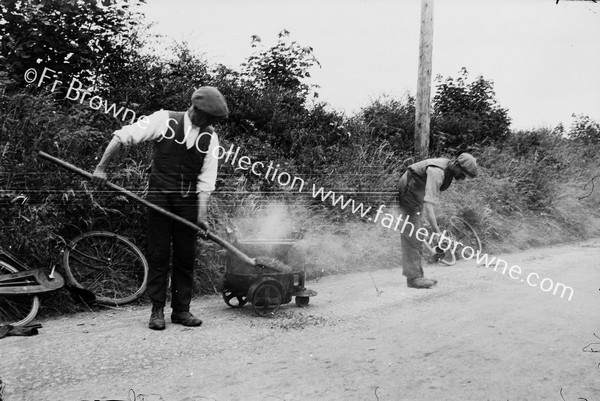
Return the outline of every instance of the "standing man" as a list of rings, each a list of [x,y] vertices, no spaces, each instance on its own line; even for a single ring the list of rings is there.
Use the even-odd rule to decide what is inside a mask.
[[[191,106],[186,112],[158,111],[148,117],[114,132],[113,137],[94,172],[94,181],[100,183],[108,178],[105,169],[109,162],[122,146],[129,146],[148,141],[154,142],[155,146],[150,175],[147,200],[190,221],[206,227],[208,205],[211,193],[215,188],[218,160],[213,152],[218,145],[218,138],[212,125],[229,115],[229,111],[223,95],[215,87],[205,86],[195,91],[191,98]],[[150,329],[161,330],[165,329],[164,309],[166,302],[170,260],[172,255],[171,293],[172,323],[188,326],[200,326],[203,322],[189,312],[191,302],[196,252],[196,231],[149,208],[148,213],[148,251],[149,273],[146,291],[153,305],[149,325]]]
[[[414,288],[429,288],[437,284],[436,280],[425,278],[421,261],[421,241],[412,234],[421,228],[421,213],[424,209],[428,223],[434,232],[441,234],[434,211],[434,205],[439,203],[440,192],[446,190],[450,185],[453,179],[462,180],[467,176],[474,178],[477,174],[477,168],[476,159],[468,153],[462,153],[457,158],[452,160],[445,158],[426,159],[410,165],[400,179],[398,189],[399,193],[398,198],[401,213],[404,217],[405,223],[415,227],[406,233],[403,228],[401,236],[403,275],[407,277],[407,286]]]

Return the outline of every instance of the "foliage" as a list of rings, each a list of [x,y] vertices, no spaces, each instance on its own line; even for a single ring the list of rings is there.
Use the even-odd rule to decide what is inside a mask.
[[[289,42],[290,31],[284,30],[278,34],[278,44],[250,56],[244,64],[244,75],[261,90],[269,86],[273,86],[282,91],[290,91],[298,101],[304,102],[309,94],[311,87],[302,80],[310,77],[310,69],[316,65],[320,65],[313,53],[313,47],[303,47],[295,41]],[[253,34],[251,45],[256,50],[262,39],[258,36]]]
[[[512,132],[502,147],[488,146],[481,151],[478,164],[489,172],[490,178],[497,180],[495,191],[485,191],[492,204],[499,206],[493,210],[508,215],[517,212],[524,212],[529,210],[540,211],[550,211],[557,194],[557,183],[565,174],[569,174],[569,166],[573,164],[573,160],[570,156],[571,150],[568,143],[561,135],[560,131],[543,128],[533,130]]]
[[[110,137],[110,133],[121,126],[122,122],[84,104],[66,101],[56,101],[46,88],[25,88],[4,90],[0,102],[0,120],[5,122],[0,128],[0,200],[3,206],[0,212],[4,237],[2,246],[6,246],[33,266],[45,266],[56,261],[55,257],[63,244],[81,232],[99,229],[117,232],[130,238],[143,249],[145,241],[145,220],[143,208],[114,193],[100,191],[70,172],[36,158],[37,151],[42,150],[92,172]],[[159,57],[154,54],[122,53],[123,64],[113,64],[112,74],[103,78],[104,87],[99,91],[107,102],[131,108],[139,115],[152,113],[158,109],[186,110],[193,88],[203,85],[215,85],[224,93],[233,112],[230,120],[220,129],[222,146],[240,146],[254,160],[273,160],[294,175],[297,169],[285,160],[306,150],[295,146],[298,127],[315,128],[329,125],[335,118],[318,106],[312,112],[297,102],[302,97],[294,91],[307,89],[301,85],[281,91],[274,85],[257,86],[243,74],[221,66],[213,66],[191,52],[185,43],[175,43],[170,57]],[[247,190],[276,189],[276,185],[249,174],[246,180],[230,166],[222,165],[220,185],[222,208],[214,196],[212,209],[220,212],[210,217],[216,227],[221,228],[228,223],[226,217],[247,194]],[[121,158],[112,163],[111,181],[143,196],[147,180],[146,171],[150,159],[149,146],[140,146],[124,152]],[[199,248],[198,258],[205,269],[199,277],[202,282],[196,288],[205,292],[217,287],[225,252],[215,244]]]
[[[589,116],[581,114],[577,115],[573,114],[574,119],[568,133],[568,137],[573,140],[587,145],[600,143],[600,122],[592,120]]]
[[[468,72],[464,67],[456,79],[449,77],[444,80],[439,76],[435,79],[438,83],[435,95],[433,99],[433,110],[431,126],[431,147],[437,154],[443,149],[456,153],[460,151],[470,151],[477,145],[500,142],[506,139],[509,134],[510,120],[507,109],[500,107],[496,99],[492,81],[479,76],[472,82],[468,82]]]
[[[277,44],[267,49],[257,50],[261,40],[257,35],[253,36],[251,45],[255,52],[249,56],[239,72],[221,65],[214,69],[211,82],[221,90],[228,102],[231,112],[227,123],[223,127],[222,135],[228,143],[241,147],[252,160],[263,161],[276,160],[289,174],[305,173],[325,163],[325,149],[337,143],[345,134],[341,134],[340,126],[342,117],[338,113],[327,110],[324,104],[315,103],[310,108],[306,103],[314,87],[305,82],[310,76],[310,69],[319,64],[310,47],[303,47],[295,41],[290,41],[290,33],[285,30],[279,33]],[[264,191],[278,191],[278,185],[263,179],[247,171],[244,176],[244,181],[247,188]]]
[[[208,62],[193,53],[186,42],[177,43],[167,46],[166,50],[170,51],[171,56],[158,56],[156,51],[149,51],[145,53],[135,53],[128,57],[126,62],[114,68],[106,80],[109,85],[103,96],[110,100],[135,110],[138,116],[150,114],[160,109],[173,110],[185,110],[189,107],[191,95],[196,88],[212,83],[212,76]],[[149,43],[145,46],[158,46],[158,42],[153,44]]]
[[[370,131],[378,138],[389,141],[392,145],[393,149],[397,151],[410,150],[414,143],[415,121],[415,98],[408,93],[405,98],[401,100],[385,96],[375,100],[370,104],[362,108],[358,116]]]
[[[6,93],[0,97],[0,120],[5,122],[0,128],[0,191],[6,207],[0,208],[0,219],[3,223],[3,246],[10,246],[18,253],[23,255],[36,265],[45,266],[63,243],[83,231],[94,229],[110,229],[137,237],[141,223],[138,209],[131,208],[125,199],[106,192],[100,192],[68,171],[59,168],[37,158],[37,152],[41,150],[68,161],[88,171],[93,170],[106,137],[101,126],[91,118],[94,111],[78,105],[65,111],[49,94],[21,90],[15,93]],[[126,185],[134,191],[143,190],[142,179],[136,182],[130,166],[115,176],[114,181]]]
[[[101,5],[95,0],[74,0],[64,1],[42,0],[11,0],[0,3],[0,66],[7,71],[16,85],[24,88],[23,73],[30,68],[37,68],[39,77],[44,67],[62,73],[64,77],[77,78],[88,84],[101,83],[101,78],[123,63],[127,57],[131,45],[136,42],[136,28],[139,22],[139,14],[130,10],[139,0],[103,0]]]

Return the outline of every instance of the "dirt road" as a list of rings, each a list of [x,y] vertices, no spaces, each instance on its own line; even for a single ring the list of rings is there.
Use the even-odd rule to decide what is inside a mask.
[[[451,267],[429,266],[425,273],[441,282],[432,290],[407,289],[400,270],[374,270],[371,275],[381,294],[377,293],[369,273],[327,277],[307,285],[319,293],[308,308],[298,309],[293,303],[282,308],[275,319],[256,318],[248,309],[230,310],[219,297],[204,297],[194,300],[193,311],[204,319],[203,327],[191,329],[169,324],[163,333],[147,330],[148,308],[132,307],[83,314],[44,322],[40,334],[31,338],[11,337],[0,340],[0,377],[6,385],[4,400],[205,400],[562,400],[600,400],[600,353],[584,351],[587,344],[600,341],[593,333],[600,335],[600,241],[498,256],[522,268],[524,276],[531,271],[574,288],[571,302],[469,261]]]

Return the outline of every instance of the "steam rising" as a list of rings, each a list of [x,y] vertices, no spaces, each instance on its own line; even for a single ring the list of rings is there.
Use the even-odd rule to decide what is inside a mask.
[[[306,269],[308,279],[313,279],[330,274],[383,269],[400,267],[400,237],[398,233],[380,226],[350,219],[345,222],[334,223],[324,215],[318,214],[300,205],[286,205],[279,202],[272,202],[259,207],[246,208],[242,211],[245,216],[236,219],[237,230],[236,235],[239,240],[257,240],[272,241],[293,240],[297,241],[285,256],[276,258],[296,270]],[[267,247],[261,255],[274,257]],[[302,239],[296,239],[296,233],[303,231]]]
[[[243,224],[238,235],[240,239],[260,239],[276,241],[290,239],[293,237],[293,232],[298,229],[294,220],[291,214],[288,206],[280,203],[271,203],[264,206],[256,211],[252,217],[243,219]]]

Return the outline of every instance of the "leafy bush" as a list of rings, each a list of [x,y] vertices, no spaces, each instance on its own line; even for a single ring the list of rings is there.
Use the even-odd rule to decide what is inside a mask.
[[[464,67],[456,79],[449,77],[442,81],[441,77],[437,77],[438,84],[433,100],[433,111],[431,125],[431,148],[437,153],[444,149],[454,153],[462,151],[471,151],[478,145],[501,142],[509,136],[510,119],[508,115],[508,110],[500,107],[496,99],[492,81],[484,79],[481,75],[472,82],[468,82],[468,72]]]
[[[577,142],[582,143],[587,145],[600,143],[600,122],[592,120],[590,117],[582,114],[577,115],[573,114],[574,121],[573,121],[568,134],[569,138]]]
[[[137,43],[136,37],[140,14],[130,9],[138,2],[129,0],[120,1],[104,0],[100,6],[96,0],[55,1],[49,0],[16,0],[1,2],[0,11],[0,63],[8,73],[14,84],[24,88],[23,73],[30,68],[37,68],[39,77],[44,67],[63,73],[65,77],[75,77],[89,84],[101,84],[104,76],[126,61],[131,45]]]
[[[389,141],[395,151],[405,151],[413,148],[415,127],[415,98],[407,93],[405,99],[400,100],[388,97],[383,97],[375,100],[370,104],[361,109],[358,116],[368,130],[372,132],[374,137],[383,140]]]
[[[0,129],[0,184],[4,198],[9,198],[10,207],[1,209],[0,215],[6,229],[5,246],[12,246],[17,253],[29,255],[44,266],[54,252],[51,248],[60,245],[82,231],[100,227],[118,229],[131,234],[137,234],[134,227],[139,227],[137,214],[131,210],[126,200],[95,191],[84,181],[72,173],[37,158],[37,152],[41,150],[90,171],[96,164],[106,137],[105,127],[90,124],[90,114],[95,112],[79,105],[65,110],[46,93],[39,91],[30,92],[20,91],[13,93],[6,93],[0,97],[0,118],[5,122]],[[122,183],[125,176],[131,174],[130,168],[117,176],[115,181]],[[44,244],[45,240],[53,243]]]
[[[283,91],[290,91],[298,101],[297,106],[301,106],[307,98],[311,91],[311,87],[302,80],[310,77],[310,69],[316,65],[320,65],[313,53],[313,48],[308,46],[304,47],[294,41],[288,43],[290,32],[285,29],[278,34],[278,44],[250,56],[244,64],[244,76],[259,89],[264,89],[271,86]],[[257,48],[262,40],[257,35],[253,35],[251,44],[252,48]]]

